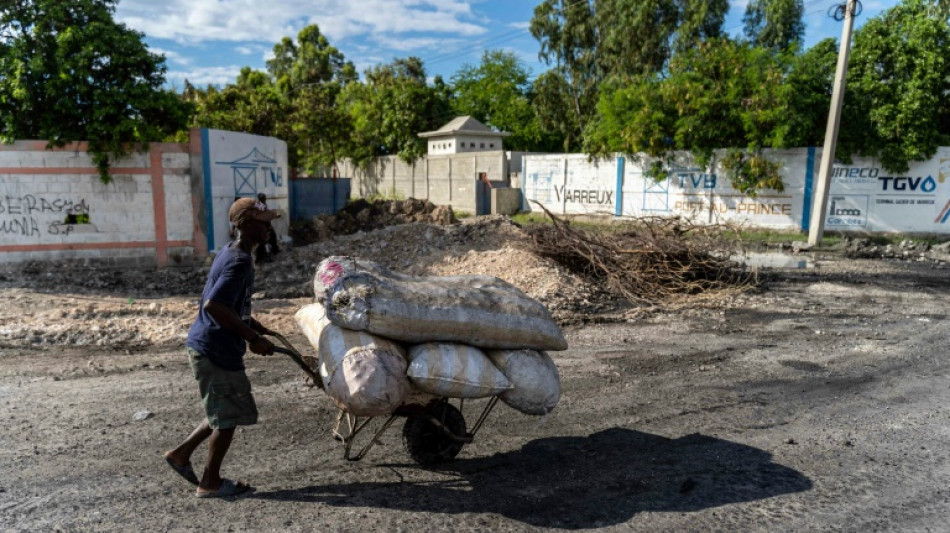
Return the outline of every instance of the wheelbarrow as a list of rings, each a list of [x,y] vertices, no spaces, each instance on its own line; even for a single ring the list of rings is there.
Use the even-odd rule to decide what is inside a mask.
[[[464,445],[472,442],[474,437],[498,402],[498,396],[491,396],[469,432],[462,411],[464,407],[464,399],[458,399],[458,408],[451,403],[449,398],[437,397],[425,404],[411,403],[401,405],[389,414],[358,452],[352,452],[357,435],[369,432],[368,426],[376,417],[356,417],[340,409],[332,436],[344,444],[344,459],[351,461],[361,461],[398,418],[406,418],[402,431],[402,440],[409,455],[417,464],[429,466],[449,461],[456,457]],[[325,389],[320,374],[308,365],[301,354],[281,334],[272,334],[283,346],[275,346],[273,351],[287,355],[311,378],[315,386]]]

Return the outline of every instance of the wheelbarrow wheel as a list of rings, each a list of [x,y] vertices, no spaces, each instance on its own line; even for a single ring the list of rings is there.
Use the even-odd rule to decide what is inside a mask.
[[[440,428],[424,417],[409,417],[403,426],[403,439],[407,451],[414,461],[421,465],[427,466],[445,462],[455,459],[465,443],[451,438]],[[464,417],[459,410],[447,402],[440,402],[428,408],[427,413],[437,419],[453,434],[463,438],[467,432]]]

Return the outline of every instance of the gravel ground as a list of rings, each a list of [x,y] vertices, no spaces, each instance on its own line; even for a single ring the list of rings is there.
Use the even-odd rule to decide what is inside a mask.
[[[500,404],[455,461],[433,470],[413,464],[402,446],[399,420],[361,462],[344,461],[342,446],[330,436],[337,413],[324,393],[307,386],[302,373],[284,356],[246,358],[261,413],[259,425],[239,430],[224,466],[225,475],[251,480],[257,491],[236,500],[204,501],[166,467],[160,455],[185,437],[202,415],[181,346],[207,270],[155,272],[83,272],[37,264],[0,276],[0,281],[0,417],[0,531],[187,531],[198,529],[241,531],[516,531],[589,529],[651,531],[943,531],[950,516],[950,447],[950,365],[947,360],[949,277],[945,254],[901,248],[860,260],[846,248],[829,253],[800,252],[808,268],[763,270],[762,289],[712,306],[644,309],[620,309],[596,288],[525,252],[518,229],[501,217],[449,226],[407,225],[351,235],[285,251],[276,262],[260,265],[254,314],[303,349],[311,349],[292,321],[293,312],[310,299],[310,277],[317,262],[329,254],[359,255],[409,273],[443,275],[477,273],[501,276],[549,306],[562,323],[571,348],[552,354],[561,375],[563,394],[556,411],[543,418],[526,416]],[[470,428],[486,401],[467,401],[463,410]]]

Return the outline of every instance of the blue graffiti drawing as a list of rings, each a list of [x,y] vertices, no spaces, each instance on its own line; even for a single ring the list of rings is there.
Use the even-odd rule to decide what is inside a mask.
[[[537,173],[533,173],[528,176],[532,185],[528,191],[528,198],[539,202],[543,204],[550,204],[552,200],[553,177],[550,173],[546,175],[541,175]]]
[[[230,166],[233,172],[235,196],[252,196],[258,192],[258,173],[260,172],[263,182],[260,187],[266,187],[269,182],[278,187],[282,186],[282,169],[276,166],[277,161],[265,155],[255,147],[246,155],[233,161],[216,162],[216,164]]]
[[[670,177],[660,182],[655,182],[651,177],[645,177],[642,204],[642,211],[666,212],[670,212],[669,199]]]

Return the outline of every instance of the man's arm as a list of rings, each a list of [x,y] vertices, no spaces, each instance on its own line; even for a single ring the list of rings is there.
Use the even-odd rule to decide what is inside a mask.
[[[275,333],[274,331],[268,328],[252,317],[251,317],[249,321],[250,323],[250,327],[260,334],[265,335],[274,335]]]
[[[269,355],[273,353],[273,344],[261,334],[270,332],[254,319],[250,319],[253,327],[242,321],[236,312],[226,305],[207,299],[204,304],[204,308],[214,321],[220,326],[247,341],[252,352],[261,355]]]

